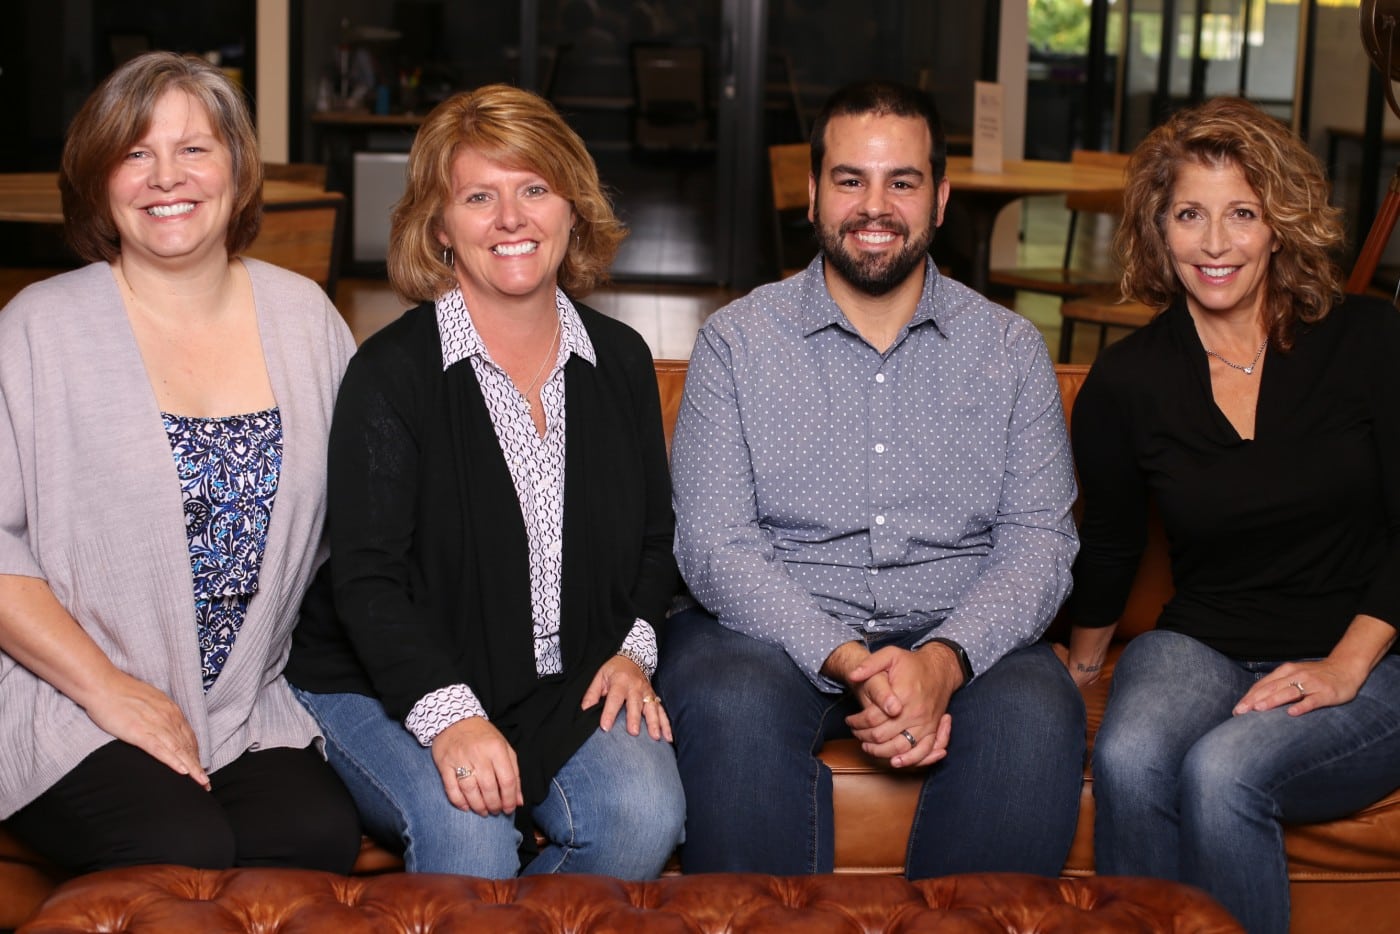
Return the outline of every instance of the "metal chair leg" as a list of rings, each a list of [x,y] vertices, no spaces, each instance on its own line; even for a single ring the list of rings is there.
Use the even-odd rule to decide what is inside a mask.
[[[1069,363],[1072,351],[1074,319],[1062,317],[1058,359],[1059,363]]]

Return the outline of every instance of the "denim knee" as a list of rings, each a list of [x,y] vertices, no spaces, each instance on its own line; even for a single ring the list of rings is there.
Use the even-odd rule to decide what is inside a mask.
[[[609,731],[597,730],[553,778],[549,795],[535,810],[536,821],[553,846],[525,870],[529,873],[563,871],[596,873],[631,879],[644,879],[657,877],[669,856],[683,840],[685,815],[684,794],[670,743],[652,739],[644,729],[637,737],[626,732],[621,720]]]
[[[447,797],[429,748],[422,747],[399,723],[388,717],[375,699],[353,694],[318,694],[294,690],[299,700],[311,711],[325,735],[327,758],[348,789],[364,822],[374,836],[389,845],[402,848],[406,867],[410,872],[442,872],[494,878],[511,878],[519,872],[518,846],[521,838],[511,815],[482,816],[455,808]]]
[[[639,799],[625,787],[620,787],[600,805],[597,826],[605,838],[591,843],[612,849],[615,853],[607,859],[617,867],[632,866],[631,871],[617,868],[611,874],[640,879],[657,877],[668,859],[684,839],[685,811],[684,796],[677,779],[674,786],[650,787],[646,796]]]
[[[810,683],[781,648],[732,631],[698,609],[674,618],[666,636],[657,681],[673,720],[684,725],[688,740],[702,734],[707,746],[755,734],[771,735],[775,712],[790,709],[792,691],[804,694],[812,690]]]

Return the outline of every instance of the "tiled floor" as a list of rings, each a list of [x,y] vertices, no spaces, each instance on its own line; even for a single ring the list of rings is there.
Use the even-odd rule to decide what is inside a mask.
[[[639,283],[618,283],[597,291],[585,300],[591,306],[634,327],[647,342],[655,357],[688,359],[697,330],[709,315],[739,294],[721,287]],[[341,280],[336,301],[358,342],[399,315],[404,307],[383,280],[349,279]],[[1067,216],[1058,198],[1030,199],[1020,263],[1051,265],[1060,262]],[[1060,324],[1058,298],[1023,292],[1015,296],[1015,309],[1036,324],[1054,355],[1058,347]],[[639,225],[634,215],[634,234],[641,249],[651,249],[644,242],[655,242],[658,256],[665,253],[684,254],[692,236],[667,225]],[[1093,327],[1077,328],[1072,359],[1076,362],[1090,362],[1097,353],[1098,332]],[[1105,227],[1087,232],[1093,252],[1105,256],[1111,230]],[[1126,332],[1111,328],[1108,339],[1116,339]]]

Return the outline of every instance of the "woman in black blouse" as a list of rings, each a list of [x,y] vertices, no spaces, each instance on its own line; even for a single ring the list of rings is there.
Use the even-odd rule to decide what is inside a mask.
[[[366,342],[347,368],[332,422],[328,494],[329,562],[304,604],[287,675],[324,730],[328,758],[348,786],[371,833],[403,851],[407,869],[495,877],[566,871],[640,878],[655,876],[682,836],[684,805],[667,715],[649,680],[656,661],[656,632],[679,581],[671,548],[674,524],[657,385],[649,349],[636,332],[573,301],[601,281],[623,236],[584,144],[547,102],[525,90],[495,84],[455,95],[428,114],[409,155],[407,192],[393,213],[388,270],[397,294],[419,304]],[[534,853],[536,829],[547,844]]]
[[[1400,658],[1395,653],[1400,591],[1400,313],[1381,301],[1342,296],[1338,270],[1330,257],[1343,235],[1319,162],[1285,126],[1238,99],[1217,99],[1177,115],[1147,138],[1133,155],[1117,243],[1126,296],[1165,309],[1151,324],[1103,353],[1076,399],[1073,438],[1085,503],[1067,666],[1081,685],[1097,680],[1143,549],[1150,503],[1156,504],[1169,538],[1175,590],[1153,631],[1131,640],[1114,670],[1110,700],[1094,751],[1097,871],[1183,880],[1210,891],[1253,932],[1287,932],[1290,902],[1281,824],[1340,818],[1383,797],[1400,783]]]

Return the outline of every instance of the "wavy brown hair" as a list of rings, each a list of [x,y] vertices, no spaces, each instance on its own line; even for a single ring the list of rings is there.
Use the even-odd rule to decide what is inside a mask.
[[[469,148],[512,169],[535,172],[572,205],[578,221],[558,275],[559,286],[572,297],[582,297],[607,280],[607,271],[626,232],[603,189],[595,165],[584,144],[550,104],[536,94],[497,83],[454,95],[433,109],[419,129],[409,155],[406,192],[392,212],[387,268],[391,285],[401,298],[410,302],[431,301],[457,285],[451,266],[443,262],[440,240],[442,214],[450,196],[452,164],[459,152]]]
[[[221,71],[198,57],[158,51],[141,54],[110,74],[87,99],[69,127],[61,159],[59,183],[66,239],[78,255],[89,262],[114,261],[120,255],[120,240],[110,208],[109,189],[111,176],[133,144],[148,131],[156,104],[169,90],[183,91],[200,103],[208,115],[215,134],[231,153],[234,202],[224,246],[231,257],[240,253],[255,239],[261,222],[263,169],[255,131],[241,92]]]
[[[1124,215],[1113,245],[1123,271],[1121,286],[1125,296],[1155,308],[1166,307],[1184,291],[1166,247],[1165,226],[1179,168],[1189,162],[1212,167],[1236,165],[1262,203],[1263,221],[1271,228],[1279,248],[1269,262],[1265,307],[1270,340],[1283,350],[1291,347],[1296,323],[1320,321],[1342,297],[1342,277],[1333,255],[1344,241],[1340,210],[1328,204],[1329,185],[1318,159],[1287,126],[1241,98],[1220,97],[1180,112],[1149,134],[1131,155],[1124,197]]]

